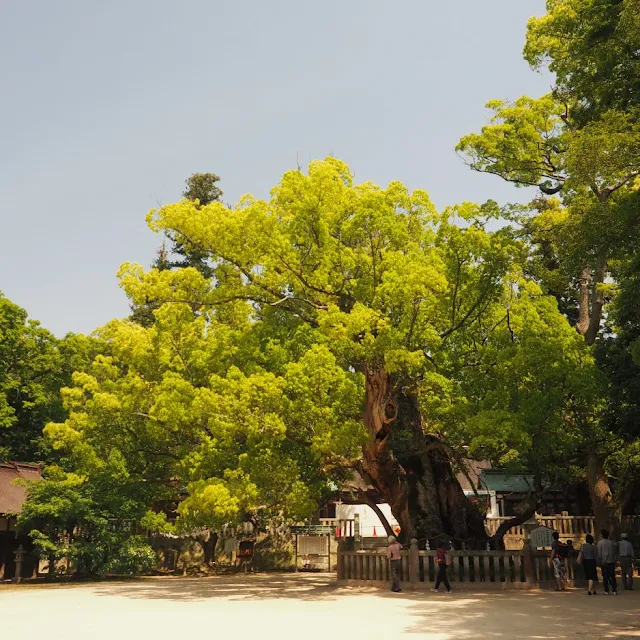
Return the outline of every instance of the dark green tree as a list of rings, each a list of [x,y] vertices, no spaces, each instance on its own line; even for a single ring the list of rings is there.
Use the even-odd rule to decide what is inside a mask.
[[[214,277],[214,269],[209,261],[207,252],[186,236],[167,232],[162,246],[157,252],[157,256],[151,266],[159,271],[189,267],[197,269],[204,277],[209,278]],[[198,203],[198,208],[206,206],[214,202],[220,202],[224,192],[216,185],[220,180],[219,176],[212,173],[194,173],[185,182],[185,189],[182,194],[185,199]],[[154,311],[158,309],[158,304],[151,301],[147,301],[141,304],[135,304],[131,306],[132,311],[130,319],[145,327],[151,326],[155,320]]]

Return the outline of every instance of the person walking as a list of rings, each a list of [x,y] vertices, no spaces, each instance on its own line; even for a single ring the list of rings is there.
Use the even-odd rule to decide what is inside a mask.
[[[451,560],[446,550],[443,546],[439,546],[436,552],[436,563],[438,571],[434,588],[431,590],[434,592],[439,592],[440,583],[444,584],[447,594],[451,594],[452,592],[447,575],[447,567],[451,564]]]
[[[623,586],[625,590],[633,590],[633,577],[635,558],[633,545],[628,541],[628,537],[626,533],[622,533],[620,542],[618,544],[620,562]]]
[[[596,551],[597,562],[600,566],[602,570],[603,586],[605,594],[617,595],[617,584],[615,574],[617,558],[616,557],[616,546],[614,542],[609,539],[609,532],[605,529],[601,529],[601,539],[598,543]]]
[[[560,541],[558,532],[552,533],[553,541],[551,548],[551,552],[550,559],[553,570],[556,583],[555,591],[566,591],[566,559],[568,558],[569,548],[566,544]]]
[[[388,545],[386,553],[387,558],[389,559],[392,582],[392,586],[391,591],[395,593],[399,593],[402,591],[400,587],[401,553],[402,547],[395,537],[392,535],[388,537]]]
[[[578,556],[577,562],[583,566],[584,573],[588,588],[588,595],[596,595],[595,584],[597,580],[596,553],[596,549],[594,545],[594,539],[591,534],[587,534],[586,541],[581,547]]]

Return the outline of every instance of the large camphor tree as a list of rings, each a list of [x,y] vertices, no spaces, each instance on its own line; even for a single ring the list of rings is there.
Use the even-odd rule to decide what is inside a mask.
[[[52,425],[47,432],[63,446],[98,428],[103,435],[115,422],[102,414],[111,405],[135,451],[134,429],[159,439],[153,449],[177,475],[187,471],[191,484],[183,509],[193,523],[210,526],[206,514],[231,510],[248,512],[289,503],[311,504],[331,477],[338,479],[357,468],[389,504],[406,540],[446,538],[457,544],[478,545],[487,543],[482,513],[465,497],[454,473],[469,434],[461,425],[476,413],[496,408],[473,397],[475,369],[490,377],[498,352],[503,362],[520,354],[519,347],[530,339],[545,341],[559,325],[568,327],[552,299],[529,287],[520,274],[521,248],[508,230],[486,231],[486,219],[496,215],[496,207],[465,204],[438,214],[424,190],[411,192],[396,181],[384,189],[369,183],[356,185],[347,166],[335,159],[311,163],[308,173],[288,171],[266,202],[245,196],[233,209],[215,201],[203,207],[187,199],[149,213],[149,225],[208,256],[213,278],[206,278],[196,268],[146,271],[129,263],[121,269],[121,283],[134,303],[151,300],[161,303],[154,326],[146,329],[125,322],[112,325],[103,337],[123,350],[102,374],[107,378],[76,379],[76,407],[65,425]],[[504,437],[510,449],[485,447],[488,454],[515,462],[519,443],[533,449],[545,440],[525,435],[529,422],[520,419],[516,400],[497,430],[511,423]],[[485,442],[500,440],[490,420],[484,420]],[[286,478],[264,494],[274,469],[280,469]],[[102,384],[110,385],[109,403],[96,410],[97,397],[103,404]],[[507,374],[501,382],[512,386],[518,380]],[[581,347],[569,339],[565,347],[571,351]]]

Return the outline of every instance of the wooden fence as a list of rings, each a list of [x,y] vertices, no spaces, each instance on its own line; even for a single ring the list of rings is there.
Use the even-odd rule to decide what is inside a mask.
[[[549,563],[549,553],[526,550],[509,551],[449,551],[453,563],[448,569],[449,580],[456,588],[501,589],[529,589],[546,588],[554,584],[553,570]],[[379,551],[369,550],[365,551],[340,551],[338,557],[337,578],[341,584],[384,586],[390,582],[390,567],[385,554]],[[434,551],[419,551],[416,542],[409,550],[401,552],[401,569],[400,580],[406,586],[417,588],[431,587],[436,578],[437,570]],[[575,554],[566,561],[568,584],[580,583],[581,574],[577,576]]]
[[[555,515],[551,516],[536,516],[536,520],[539,526],[544,526],[552,529],[558,532],[561,537],[570,537],[581,538],[587,534],[591,534],[595,536],[595,520],[594,516],[580,516]],[[640,515],[622,517],[622,529],[630,534],[636,535],[640,535]],[[508,517],[486,518],[486,526],[489,534],[494,535],[501,524],[511,518]],[[524,525],[519,525],[508,530],[507,535],[524,537]]]

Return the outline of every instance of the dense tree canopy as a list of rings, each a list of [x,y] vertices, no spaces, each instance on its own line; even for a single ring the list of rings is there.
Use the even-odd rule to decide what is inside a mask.
[[[83,368],[97,354],[98,346],[93,339],[71,334],[61,340],[57,339],[36,321],[29,319],[26,311],[10,301],[0,293],[0,460],[17,460],[25,462],[39,462],[48,457],[48,446],[42,436],[42,429],[48,421],[61,419],[64,415],[59,390],[71,381],[72,372]]]
[[[638,108],[638,2],[633,0],[548,0],[546,15],[530,20],[524,55],[535,68],[547,65],[558,81],[551,94],[535,99],[524,96],[512,103],[493,101],[487,105],[494,112],[490,122],[480,133],[467,135],[459,143],[458,150],[475,170],[496,174],[519,186],[537,186],[541,196],[516,218],[522,239],[532,248],[527,271],[550,293],[589,345],[598,342],[597,357],[609,379],[609,402],[603,412],[596,393],[591,409],[584,407],[583,423],[589,427],[582,434],[588,454],[583,462],[588,470],[592,499],[598,521],[615,527],[636,472],[630,461],[637,460],[634,428],[621,416],[629,413],[627,398],[637,386],[629,349],[632,341],[626,332],[630,308],[626,302],[633,294],[635,239],[638,233],[637,209],[640,168],[640,112]],[[618,291],[624,294],[615,302]]]
[[[214,274],[210,279],[194,268],[146,271],[135,265],[123,265],[120,282],[134,303],[151,300],[158,306],[152,328],[114,322],[99,334],[112,348],[110,359],[95,363],[95,373],[76,377],[74,390],[67,393],[68,420],[47,430],[57,444],[86,456],[89,466],[118,449],[139,478],[162,473],[188,483],[189,498],[181,506],[183,521],[210,525],[238,516],[309,514],[327,481],[358,468],[390,503],[407,534],[468,541],[484,539],[483,521],[463,496],[449,463],[461,456],[461,445],[481,433],[470,433],[492,407],[480,401],[483,376],[470,375],[468,371],[491,373],[493,356],[500,351],[508,371],[523,354],[526,341],[513,331],[514,325],[526,327],[529,314],[539,314],[545,336],[566,324],[554,300],[529,287],[522,274],[523,250],[509,229],[487,232],[485,222],[499,214],[497,207],[466,204],[438,213],[423,190],[410,193],[400,182],[383,189],[369,183],[356,185],[344,163],[331,159],[310,164],[309,172],[288,171],[267,202],[246,197],[233,209],[215,201],[205,206],[187,199],[149,214],[151,228],[179,239],[206,255]],[[575,380],[581,342],[565,338],[555,351],[546,350],[542,362],[566,356]],[[579,382],[571,380],[549,400],[549,413],[559,417]],[[534,423],[514,399],[512,413],[529,452],[542,446],[522,434]],[[491,451],[493,459],[505,461],[504,453]]]
[[[247,196],[234,206],[224,205],[216,174],[193,174],[187,181],[183,200],[149,212],[148,225],[165,240],[152,269],[126,263],[119,280],[135,311],[130,319],[112,321],[89,338],[74,335],[58,341],[9,301],[0,296],[0,457],[49,461],[46,480],[32,488],[20,523],[50,560],[71,556],[86,573],[142,569],[152,561],[148,545],[132,533],[132,522],[152,531],[196,532],[250,519],[256,526],[309,518],[333,486],[358,471],[390,505],[405,538],[481,546],[487,543],[482,514],[466,499],[454,474],[467,456],[489,460],[511,473],[530,472],[535,480],[528,500],[497,536],[534,513],[545,483],[588,482],[598,523],[616,527],[622,508],[632,502],[640,474],[640,304],[638,205],[640,201],[640,0],[547,0],[547,14],[529,22],[524,56],[534,68],[549,67],[557,81],[548,96],[489,101],[490,121],[480,132],[465,135],[456,148],[474,170],[495,174],[520,187],[537,187],[538,193],[529,206],[463,203],[437,212],[427,193],[393,182],[383,188],[368,182],[357,184],[346,164],[332,157],[286,173],[266,201]],[[175,527],[165,521],[164,507],[180,498]]]

